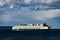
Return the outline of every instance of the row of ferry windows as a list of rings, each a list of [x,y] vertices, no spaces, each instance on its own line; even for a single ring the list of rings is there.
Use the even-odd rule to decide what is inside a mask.
[[[21,24],[17,25],[17,26],[21,25],[19,26],[25,26],[29,25],[34,26],[38,26],[36,25],[40,26],[41,24]],[[43,26],[47,26],[49,25],[43,24],[42,25]]]

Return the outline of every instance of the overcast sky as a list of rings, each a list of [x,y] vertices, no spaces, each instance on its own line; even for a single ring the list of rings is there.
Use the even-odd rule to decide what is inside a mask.
[[[9,26],[7,25],[11,26],[9,25],[13,26],[17,24],[24,24],[27,23],[25,24],[31,23],[35,24],[40,23],[46,23],[50,26],[52,26],[52,28],[60,28],[60,0],[0,0],[0,26]]]

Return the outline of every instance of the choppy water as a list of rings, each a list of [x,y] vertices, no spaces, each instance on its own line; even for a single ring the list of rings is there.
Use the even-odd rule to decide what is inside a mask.
[[[0,40],[60,40],[60,30],[58,29],[46,30],[41,30],[33,31],[35,30],[31,31],[33,30],[29,31],[13,31],[9,30],[12,28],[6,27],[8,28],[4,27],[6,28],[3,27],[1,28],[0,29],[4,28],[3,29],[5,30],[0,30]],[[8,30],[5,29],[9,28],[8,29]]]

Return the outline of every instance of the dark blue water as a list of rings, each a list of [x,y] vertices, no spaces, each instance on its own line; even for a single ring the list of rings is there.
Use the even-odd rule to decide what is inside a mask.
[[[0,40],[60,40],[60,29],[56,29],[46,30],[36,30],[24,31],[13,31],[12,32],[11,27],[0,27]]]

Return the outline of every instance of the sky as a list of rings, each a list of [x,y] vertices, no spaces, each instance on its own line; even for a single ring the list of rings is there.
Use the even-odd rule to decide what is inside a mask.
[[[60,0],[0,0],[0,26],[13,26],[19,24],[30,24],[28,23],[37,24],[37,23],[40,24],[45,23],[52,27],[52,28],[56,28],[60,29]]]

